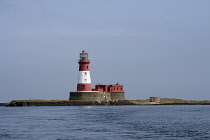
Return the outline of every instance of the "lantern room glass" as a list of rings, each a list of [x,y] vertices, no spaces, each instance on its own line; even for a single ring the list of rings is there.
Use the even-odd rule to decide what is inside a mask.
[[[80,54],[80,60],[88,60],[88,54]]]

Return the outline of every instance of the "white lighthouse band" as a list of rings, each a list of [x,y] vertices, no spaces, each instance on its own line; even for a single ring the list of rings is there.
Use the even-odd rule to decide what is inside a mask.
[[[91,71],[79,71],[78,78],[78,83],[91,83],[90,72]]]

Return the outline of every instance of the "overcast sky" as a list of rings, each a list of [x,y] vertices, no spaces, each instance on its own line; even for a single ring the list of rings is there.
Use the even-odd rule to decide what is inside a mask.
[[[118,82],[123,85],[126,93],[126,99],[146,99],[152,96],[159,96],[162,98],[178,98],[192,100],[210,100],[210,0],[117,0],[17,0],[0,0],[0,102],[7,102],[18,99],[41,99],[54,100],[59,99],[68,100],[70,91],[76,91],[78,70],[78,64],[79,54],[82,50],[86,50],[89,54],[91,71],[92,87],[97,83],[108,84],[115,84]]]

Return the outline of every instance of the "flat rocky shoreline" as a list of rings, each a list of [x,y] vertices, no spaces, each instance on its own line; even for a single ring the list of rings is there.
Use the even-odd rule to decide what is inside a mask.
[[[4,106],[9,105],[9,103],[0,103],[0,106]]]
[[[135,104],[128,102],[130,101],[125,100],[117,101],[111,101],[107,102],[103,101],[104,102],[92,101],[82,101],[74,100],[71,100],[67,101],[12,101],[8,104],[5,106],[10,107],[15,107],[32,106],[88,106],[105,105],[133,105]]]
[[[106,101],[101,102],[95,101],[87,101],[71,100],[55,101],[57,100],[50,101],[46,100],[42,101],[19,100],[15,100],[8,103],[1,103],[0,106],[13,107],[19,107],[36,106],[107,106],[112,105],[110,106],[117,105],[210,105],[210,103],[208,102],[176,102],[178,103],[172,102],[158,102],[160,103],[154,102],[140,102],[131,100],[127,100],[111,101],[106,102]]]

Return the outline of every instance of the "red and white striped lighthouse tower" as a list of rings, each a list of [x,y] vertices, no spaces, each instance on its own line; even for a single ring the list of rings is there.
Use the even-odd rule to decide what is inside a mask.
[[[92,91],[91,82],[90,74],[90,70],[89,66],[90,60],[88,58],[88,53],[85,52],[87,51],[82,51],[82,53],[80,53],[80,60],[78,61],[79,65],[78,83],[77,87],[77,91]]]
[[[125,100],[125,93],[123,89],[123,85],[118,84],[118,83],[115,85],[104,85],[100,84],[96,85],[94,89],[93,90],[91,85],[90,70],[90,66],[89,68],[90,61],[88,58],[88,54],[86,51],[82,51],[82,53],[80,53],[80,58],[78,62],[79,64],[79,71],[78,78],[77,91],[73,92],[70,92],[69,100],[78,100],[97,101],[112,101]],[[82,102],[78,102],[79,104]]]

